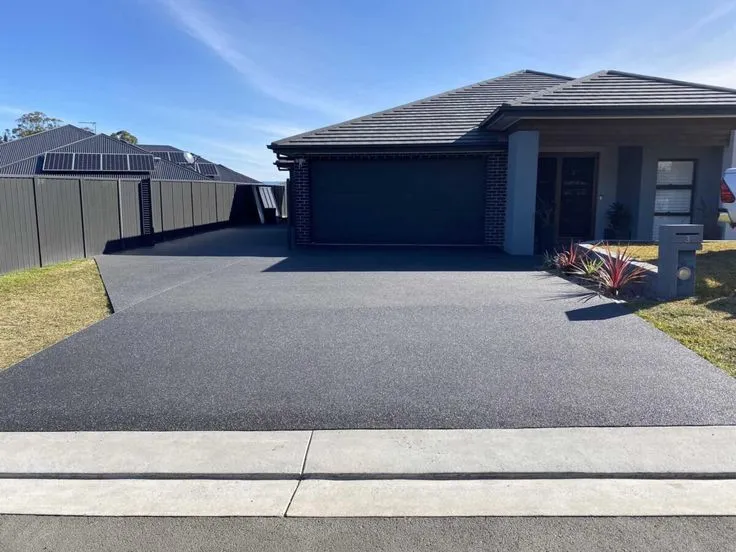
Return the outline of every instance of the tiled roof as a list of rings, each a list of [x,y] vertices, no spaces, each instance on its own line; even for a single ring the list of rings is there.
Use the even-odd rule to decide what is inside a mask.
[[[616,71],[605,70],[508,102],[512,106],[623,106],[630,105],[639,106],[736,105],[736,90]]]
[[[0,159],[9,161],[5,164],[0,163],[0,175],[53,177],[57,176],[105,179],[141,179],[141,173],[83,172],[58,172],[42,171],[44,154],[49,151],[61,152],[88,153],[144,154],[153,151],[184,151],[171,146],[145,145],[135,145],[124,142],[103,134],[95,134],[70,125],[55,129],[10,142],[0,146]],[[149,174],[152,180],[215,181],[253,183],[258,181],[218,164],[219,177],[209,178],[196,171],[193,165],[184,165],[162,159],[155,162],[155,169]],[[198,162],[211,163],[206,159],[196,156]]]
[[[245,183],[259,183],[259,181],[245,175],[237,172],[223,165],[218,164],[217,166],[220,174],[219,180],[228,182]]]
[[[268,147],[277,150],[291,147],[328,146],[422,145],[426,144],[479,146],[498,142],[498,137],[478,127],[495,108],[516,98],[569,81],[569,77],[524,70],[481,82],[420,100],[384,111],[276,141]]]
[[[56,148],[50,151],[59,152],[88,153],[132,154],[147,154],[148,152],[136,146],[103,134],[97,134],[76,142]]]
[[[184,151],[172,146],[166,145],[161,145],[137,144],[137,146],[150,152],[155,151],[176,151],[174,152]]]
[[[67,144],[82,140],[94,135],[93,133],[79,128],[72,125],[65,125],[60,127],[22,138],[0,145],[0,167],[2,167],[43,153]]]
[[[203,157],[193,153],[195,159],[195,163],[210,163],[216,165],[219,173],[219,175],[209,178],[204,179],[227,182],[244,183],[258,183],[258,181],[246,175],[240,173],[220,164],[215,163]],[[158,151],[181,152],[186,151],[169,145],[153,145],[146,144],[137,146],[150,152]],[[178,164],[178,166],[187,168],[192,171],[196,171],[196,166],[188,164]],[[160,163],[170,163],[162,159]],[[200,177],[203,175],[197,172]]]
[[[648,115],[711,114],[736,115],[736,90],[707,85],[610,70],[605,70],[521,97],[497,107],[484,122],[483,127],[498,130],[507,128],[521,117],[534,115],[561,116],[577,113],[589,115],[631,115],[644,116]]]

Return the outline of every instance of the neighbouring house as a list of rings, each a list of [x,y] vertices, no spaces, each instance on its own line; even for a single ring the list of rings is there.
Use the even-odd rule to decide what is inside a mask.
[[[616,71],[602,71],[580,78],[523,70],[423,99],[405,105],[273,142],[268,147],[277,154],[276,166],[290,172],[287,188],[292,243],[298,244],[402,244],[484,246],[502,248],[511,254],[531,254],[559,241],[602,239],[608,224],[606,213],[614,203],[622,205],[625,237],[637,240],[656,240],[660,224],[688,222],[704,224],[706,238],[720,238],[717,222],[720,175],[725,166],[736,165],[734,131],[736,127],[736,90]]]
[[[281,216],[272,187],[224,166],[171,146],[134,145],[69,125],[57,128],[0,145],[0,272],[45,265],[64,260],[92,256],[109,250],[173,237],[183,232],[212,228],[216,225],[239,223],[263,223],[277,220]]]

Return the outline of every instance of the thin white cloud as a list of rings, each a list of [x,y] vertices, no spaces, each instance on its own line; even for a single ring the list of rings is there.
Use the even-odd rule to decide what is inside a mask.
[[[251,59],[238,43],[225,29],[223,24],[210,12],[206,10],[195,0],[158,0],[166,9],[169,14],[185,32],[205,46],[244,77],[248,83],[265,95],[289,105],[310,109],[337,118],[348,118],[352,116],[351,110],[330,99],[319,97],[308,91],[298,90],[273,76],[258,63]]]
[[[736,89],[736,57],[709,63],[693,67],[688,70],[677,71],[667,76],[678,79],[693,82],[721,86]]]
[[[0,114],[15,117],[17,117],[28,111],[21,108],[15,106],[7,105],[0,105]]]
[[[736,2],[726,2],[717,6],[712,10],[696,21],[681,33],[679,33],[679,37],[681,38],[686,35],[691,35],[696,34],[702,30],[705,27],[715,22],[736,10]]]

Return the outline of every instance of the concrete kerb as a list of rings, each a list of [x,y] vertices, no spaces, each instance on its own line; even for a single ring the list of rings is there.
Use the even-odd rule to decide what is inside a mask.
[[[254,432],[142,432],[0,433],[0,477],[11,478],[146,478],[291,479],[340,478],[383,479],[393,477],[457,478],[518,477],[736,477],[736,426],[671,427],[438,430],[338,430]]]
[[[370,430],[263,432],[0,433],[0,513],[75,515],[332,516],[537,515],[736,515],[736,502],[727,498],[736,495],[736,426],[705,426],[699,427],[580,428],[501,430]]]

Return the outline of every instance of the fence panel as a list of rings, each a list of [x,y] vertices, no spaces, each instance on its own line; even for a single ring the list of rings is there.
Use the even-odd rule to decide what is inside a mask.
[[[193,218],[192,222],[195,227],[203,224],[203,220],[202,211],[203,207],[202,192],[202,184],[196,181],[191,183],[192,191],[192,204]]]
[[[174,182],[170,181],[161,181],[161,198],[162,220],[162,227],[163,231],[173,230],[175,227],[174,214],[174,201],[173,197],[174,189]]]
[[[217,222],[217,213],[216,190],[216,185],[213,183],[204,185],[206,191],[207,197],[207,223],[213,223]]]
[[[183,196],[182,187],[180,182],[172,182],[172,206],[174,222],[174,229],[182,229],[184,225],[183,208]]]
[[[84,240],[86,255],[90,256],[103,253],[108,241],[121,239],[120,228],[119,201],[117,180],[81,180],[81,186]]]
[[[222,183],[217,183],[217,216],[217,222],[223,222],[229,220],[232,204],[234,193],[234,184]]]
[[[183,222],[183,227],[190,228],[193,226],[192,185],[192,182],[181,182],[182,196]]]
[[[121,237],[126,238],[133,237],[141,235],[141,223],[139,199],[139,181],[132,180],[120,180],[119,185],[120,203]]]
[[[41,266],[36,222],[33,179],[29,178],[18,178],[16,179],[1,179],[0,184],[0,273],[16,270]]]
[[[85,257],[82,221],[80,186],[80,181],[75,179],[62,179],[40,178],[35,181],[39,238],[41,262],[43,266],[71,259]]]

